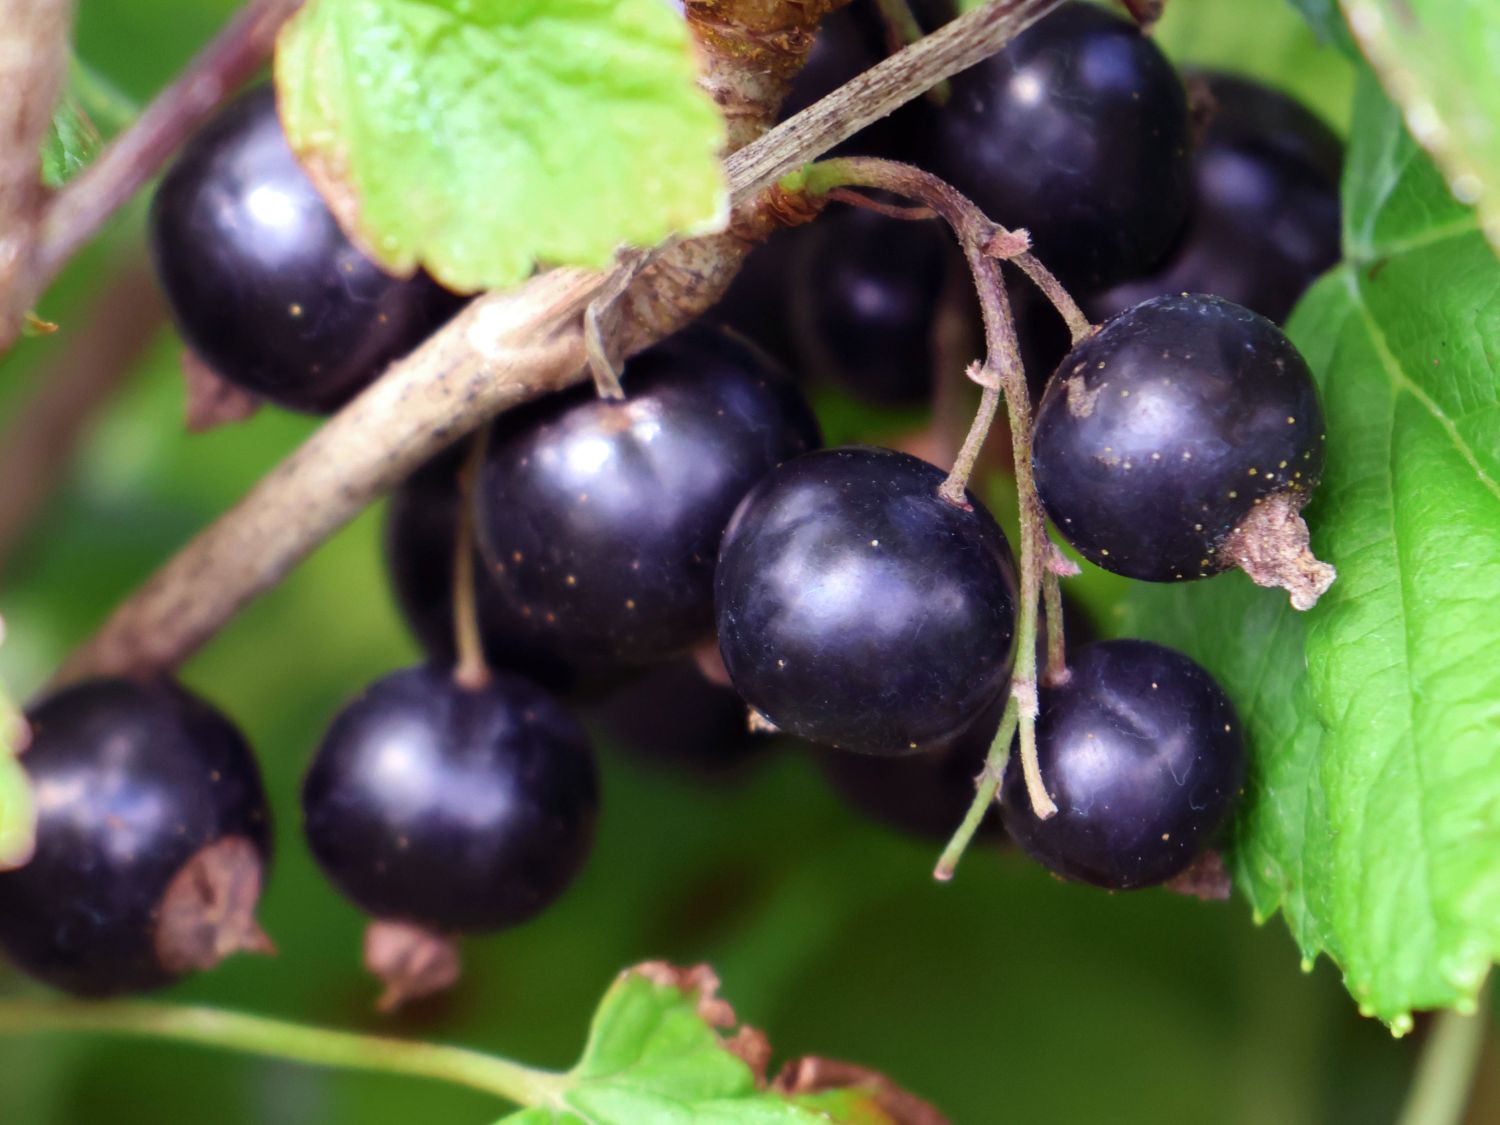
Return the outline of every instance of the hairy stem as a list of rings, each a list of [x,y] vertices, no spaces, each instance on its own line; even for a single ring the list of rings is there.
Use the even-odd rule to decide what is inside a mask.
[[[1490,987],[1488,983],[1481,994],[1475,1011],[1466,1015],[1448,1009],[1438,1015],[1425,1043],[1397,1125],[1460,1125],[1470,1100],[1474,1077],[1481,1055],[1488,1023]]]
[[[96,636],[75,652],[58,675],[59,683],[101,674],[172,667],[212,636],[248,601],[269,589],[316,546],[442,447],[504,410],[585,377],[582,312],[613,275],[559,268],[514,289],[483,296],[347,406],[262,479],[248,495],[172,558],[114,612]],[[997,0],[946,25],[725,158],[724,165],[737,220],[756,217],[776,180],[947,77],[978,62],[1053,9],[1062,0]],[[735,257],[720,235],[687,241],[655,256],[625,296],[623,356],[657,341],[715,300],[735,273],[748,241]],[[668,279],[679,282],[672,309],[663,309],[660,289]],[[693,258],[694,249],[716,239],[713,251]]]
[[[1070,332],[1071,340],[1075,345],[1093,333],[1094,327],[1078,305],[1052,272],[1045,267],[1033,254],[1028,251],[1011,256],[1013,260],[1049,300],[1065,322]]]
[[[32,306],[65,265],[151,177],[186,138],[190,136],[228,94],[252,77],[269,55],[281,24],[300,6],[302,0],[252,0],[160,95],[156,96],[132,126],[113,140],[94,162],[53,198],[39,221],[36,249],[28,270],[17,281],[9,306],[16,317]],[[12,334],[0,337],[0,351],[10,346],[16,337]]]
[[[948,842],[933,872],[934,878],[945,882],[951,880],[959,862],[987,813],[996,799],[1008,760],[1018,721],[1017,701],[1013,696],[1008,703],[976,784],[976,795],[962,822]]]
[[[1047,663],[1042,675],[1042,683],[1048,686],[1059,686],[1067,681],[1069,674],[1066,664],[1065,626],[1059,574],[1048,565],[1043,572],[1043,588],[1047,635]]]
[[[490,682],[490,671],[486,662],[480,628],[475,567],[475,495],[486,446],[484,431],[477,431],[469,439],[470,445],[459,475],[460,498],[454,549],[453,606],[456,660],[454,679],[460,686],[473,690],[481,689]]]
[[[0,1035],[79,1032],[159,1038],[316,1066],[421,1077],[477,1089],[522,1106],[552,1104],[567,1087],[567,1075],[530,1068],[508,1060],[459,1047],[379,1037],[301,1025],[277,1019],[200,1007],[132,1002],[90,1003],[57,1003],[0,1000]]]
[[[1042,575],[1050,549],[1032,472],[1030,446],[1032,424],[1030,402],[1013,319],[996,252],[1025,242],[984,215],[973,203],[939,178],[913,167],[882,159],[854,157],[823,161],[784,181],[784,187],[818,195],[843,185],[890,191],[924,203],[951,225],[969,264],[981,308],[987,353],[983,371],[975,378],[986,386],[996,379],[1007,403],[1020,512],[1020,593],[1015,660],[1011,689],[1017,704],[1021,763],[1035,816],[1046,819],[1058,811],[1041,778],[1035,746],[1035,722],[1037,711],[1036,634]],[[971,462],[958,461],[941,491],[951,502],[961,502]],[[993,415],[983,404],[965,447],[976,457]]]

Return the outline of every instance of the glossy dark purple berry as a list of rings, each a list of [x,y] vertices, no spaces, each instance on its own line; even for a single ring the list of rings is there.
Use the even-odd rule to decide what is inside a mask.
[[[27,712],[33,739],[23,758],[39,811],[35,855],[24,867],[0,875],[0,947],[25,972],[53,986],[85,997],[144,991],[164,986],[186,973],[211,967],[236,949],[265,949],[265,938],[253,921],[271,841],[266,803],[253,753],[236,727],[216,709],[174,684],[95,679],[51,695]]]
[[[296,410],[326,412],[342,405],[455,311],[458,300],[421,273],[407,280],[387,275],[352,245],[295,159],[281,130],[272,88],[263,85],[223,108],[185,147],[158,187],[151,209],[150,244],[155,267],[177,327],[188,346],[220,376],[255,395]]]
[[[347,897],[377,919],[406,921],[444,933],[490,931],[532,918],[562,894],[582,866],[591,846],[598,799],[594,759],[583,730],[546,691],[520,678],[498,674],[482,689],[461,688],[444,669],[421,665],[379,679],[341,711],[328,730],[304,782],[302,800],[308,844],[324,872]]]
[[[1039,495],[1049,517],[1082,555],[1101,567],[1139,580],[1168,581],[1208,577],[1238,563],[1230,538],[1261,505],[1289,506],[1293,516],[1319,481],[1323,458],[1323,418],[1314,381],[1300,353],[1273,323],[1246,309],[1214,296],[1188,295],[1153,299],[1119,314],[1068,354],[1049,383],[1037,413],[1032,455]]]
[[[1015,566],[1003,532],[976,499],[963,508],[938,496],[944,472],[912,456],[883,449],[847,447],[808,455],[786,463],[746,497],[724,537],[716,579],[716,609],[721,652],[732,683],[747,702],[783,731],[836,748],[891,755],[909,753],[952,738],[998,697],[1009,673],[1015,609]]]
[[[932,117],[928,166],[970,198],[995,222],[1030,230],[1036,255],[1070,287],[1093,290],[1145,271],[1168,251],[1187,215],[1191,180],[1191,133],[1187,98],[1177,74],[1155,43],[1132,22],[1092,4],[1069,2],[1014,39],[1004,50],[953,79],[950,102]]]
[[[458,477],[467,448],[464,442],[428,462],[393,493],[387,512],[385,532],[385,558],[395,596],[403,617],[427,654],[437,663],[451,667],[456,661],[454,608],[452,599],[455,550],[460,501]],[[478,623],[488,665],[522,675],[556,690],[574,686],[584,670],[569,663],[544,643],[538,627],[519,613],[492,582],[476,550],[475,574]]]
[[[1162,882],[1186,870],[1222,826],[1241,788],[1245,764],[1242,734],[1233,707],[1215,680],[1191,659],[1171,649],[1140,640],[1115,640],[1088,645],[1070,659],[1071,678],[1061,687],[1041,689],[1037,733],[1038,758],[1043,782],[1059,808],[1047,821],[1034,816],[1019,768],[1009,768],[1001,793],[1006,829],[1029,855],[1060,876],[1113,889],[1132,889]]]
[[[962,269],[953,240],[941,224],[891,219],[866,210],[857,209],[822,217],[804,236],[791,274],[792,314],[801,367],[811,378],[830,377],[861,398],[884,403],[919,402],[927,398],[932,387],[938,319],[950,268]]]
[[[641,663],[672,657],[709,636],[713,625],[713,567],[723,530],[741,497],[776,465],[819,444],[817,424],[799,393],[765,355],[746,341],[722,330],[695,325],[629,361],[624,372],[625,401],[604,401],[589,387],[577,388],[504,415],[493,428],[478,491],[478,534],[493,577],[507,596],[559,651]]]
[[[1213,99],[1213,115],[1195,156],[1193,216],[1165,264],[1148,275],[1083,300],[1087,312],[1098,321],[1152,296],[1187,292],[1210,293],[1239,303],[1274,321],[1283,322],[1305,289],[1340,258],[1339,184],[1342,154],[1339,138],[1309,111],[1284,94],[1251,80],[1217,73],[1198,76]]]

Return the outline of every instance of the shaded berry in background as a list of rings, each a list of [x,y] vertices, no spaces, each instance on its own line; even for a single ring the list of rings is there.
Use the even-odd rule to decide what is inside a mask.
[[[822,215],[799,242],[790,278],[792,321],[801,369],[812,379],[830,378],[858,397],[878,403],[921,402],[931,393],[936,356],[936,331],[947,280],[958,250],[946,227],[938,222],[898,220],[857,208]]]
[[[1220,73],[1202,73],[1192,78],[1210,93],[1212,116],[1194,160],[1194,203],[1188,225],[1165,263],[1154,272],[1083,300],[1088,315],[1100,321],[1152,296],[1191,292],[1217,295],[1241,304],[1280,324],[1312,282],[1341,259],[1339,189],[1343,149],[1336,135],[1308,110],[1288,96],[1252,80]]]

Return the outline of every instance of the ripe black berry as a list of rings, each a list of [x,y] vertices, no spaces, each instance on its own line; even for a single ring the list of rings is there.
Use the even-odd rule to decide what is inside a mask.
[[[713,566],[723,529],[744,494],[779,462],[818,445],[817,424],[799,393],[759,349],[725,331],[694,326],[628,362],[624,372],[625,401],[606,401],[584,386],[503,416],[492,431],[476,500],[480,539],[493,577],[508,597],[558,650],[635,663],[670,657],[706,637],[712,629]]]
[[[598,799],[593,757],[582,729],[547,692],[520,678],[498,674],[481,690],[458,687],[444,669],[421,665],[380,678],[340,712],[324,738],[304,783],[302,798],[308,844],[327,876],[353,901],[376,918],[412,921],[446,933],[500,929],[529,919],[559,897],[581,867],[591,843]]]
[[[1296,514],[1319,479],[1323,456],[1323,419],[1314,383],[1303,357],[1274,324],[1248,310],[1216,297],[1187,295],[1152,299],[1121,314],[1069,353],[1048,385],[1037,414],[1033,450],[1038,492],[1049,517],[1077,549],[1100,567],[1135,578],[1162,582],[1205,577],[1239,564],[1258,582],[1287,586],[1296,605],[1321,593],[1333,576],[1306,554],[1306,530]]]
[[[1185,90],[1168,60],[1134,23],[1088,3],[1069,2],[1016,38],[1004,50],[953,79],[950,103],[934,116],[929,139],[931,169],[975,201],[995,222],[1030,230],[1038,257],[1072,287],[1095,289],[1142,272],[1166,253],[1186,216],[1190,194],[1190,122]]]
[[[1113,889],[1130,889],[1163,882],[1189,866],[1223,823],[1241,787],[1244,767],[1243,740],[1234,709],[1214,679],[1187,656],[1162,646],[1138,640],[1114,640],[1083,647],[1070,660],[1071,678],[1063,686],[1041,689],[1036,747],[1042,776],[1059,812],[1044,821],[1034,816],[1020,769],[1008,768],[1001,796],[1006,828],[1031,857],[1061,876]]]
[[[801,244],[816,227],[779,228],[762,244],[752,247],[730,286],[705,319],[736,331],[764,350],[787,369],[795,380],[806,374],[800,368],[793,339],[789,305],[790,286],[787,279],[794,277]]]
[[[963,509],[937,495],[945,474],[930,464],[891,450],[849,447],[803,456],[781,467],[746,497],[725,535],[716,576],[716,608],[721,652],[732,683],[749,704],[784,731],[838,748],[881,754],[905,754],[954,736],[998,696],[1008,676],[1015,610],[1014,564],[1003,532],[976,499]]]
[[[271,839],[266,804],[253,754],[234,724],[206,703],[174,684],[95,680],[53,694],[27,713],[34,740],[22,759],[37,799],[36,853],[26,866],[0,875],[0,947],[28,974],[77,995],[94,996],[154,989],[192,971],[208,969],[236,950],[267,951],[267,941],[253,920]]]
[[[1195,156],[1193,214],[1180,241],[1162,268],[1083,301],[1088,313],[1098,321],[1152,296],[1188,292],[1210,293],[1239,303],[1274,321],[1283,322],[1307,287],[1340,258],[1339,176],[1342,157],[1340,141],[1321,121],[1294,100],[1257,82],[1222,74],[1198,76],[1213,98],[1213,116]]]
[[[460,502],[458,476],[467,447],[464,442],[428,462],[393,493],[387,513],[385,536],[385,555],[392,585],[402,615],[427,654],[437,663],[451,667],[456,661],[454,608],[452,598],[455,549]],[[489,578],[476,552],[475,575],[478,624],[488,665],[523,675],[556,690],[574,685],[581,671],[545,645],[537,627],[508,602]]]
[[[277,118],[273,89],[267,86],[253,90],[222,110],[188,143],[159,186],[152,205],[150,240],[154,263],[175,321],[187,345],[218,374],[251,393],[292,409],[320,412],[336,409],[381,373],[385,366],[411,349],[457,308],[457,299],[422,274],[406,280],[385,274],[350,243],[289,149]]]
[[[921,401],[929,395],[933,377],[935,330],[947,275],[957,250],[951,238],[940,224],[894,220],[866,210],[853,210],[820,219],[801,241],[792,278],[792,313],[802,370],[812,377],[831,377],[862,398],[889,403]]]

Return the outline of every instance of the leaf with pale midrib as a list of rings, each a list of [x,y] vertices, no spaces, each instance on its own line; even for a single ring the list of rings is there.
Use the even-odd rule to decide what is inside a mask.
[[[1500,945],[1500,276],[1474,215],[1452,200],[1437,172],[1404,131],[1397,113],[1367,76],[1359,93],[1345,184],[1345,263],[1318,284],[1300,306],[1289,329],[1319,378],[1328,421],[1327,470],[1309,514],[1316,550],[1339,568],[1339,580],[1314,611],[1296,615],[1278,593],[1256,589],[1237,576],[1181,587],[1138,587],[1131,593],[1126,630],[1185,648],[1220,677],[1241,710],[1252,740],[1252,770],[1231,847],[1234,878],[1261,918],[1280,908],[1306,958],[1326,951],[1340,966],[1361,1009],[1405,1029],[1412,1009],[1469,1005]]]
[[[718,159],[724,128],[715,106],[698,87],[685,21],[663,0],[553,0],[545,4],[516,4],[493,0],[312,0],[283,30],[276,57],[278,103],[289,140],[340,219],[363,249],[390,271],[404,275],[420,265],[453,289],[464,291],[517,284],[539,263],[603,267],[621,245],[652,246],[675,233],[715,226],[726,213],[725,185]]]

